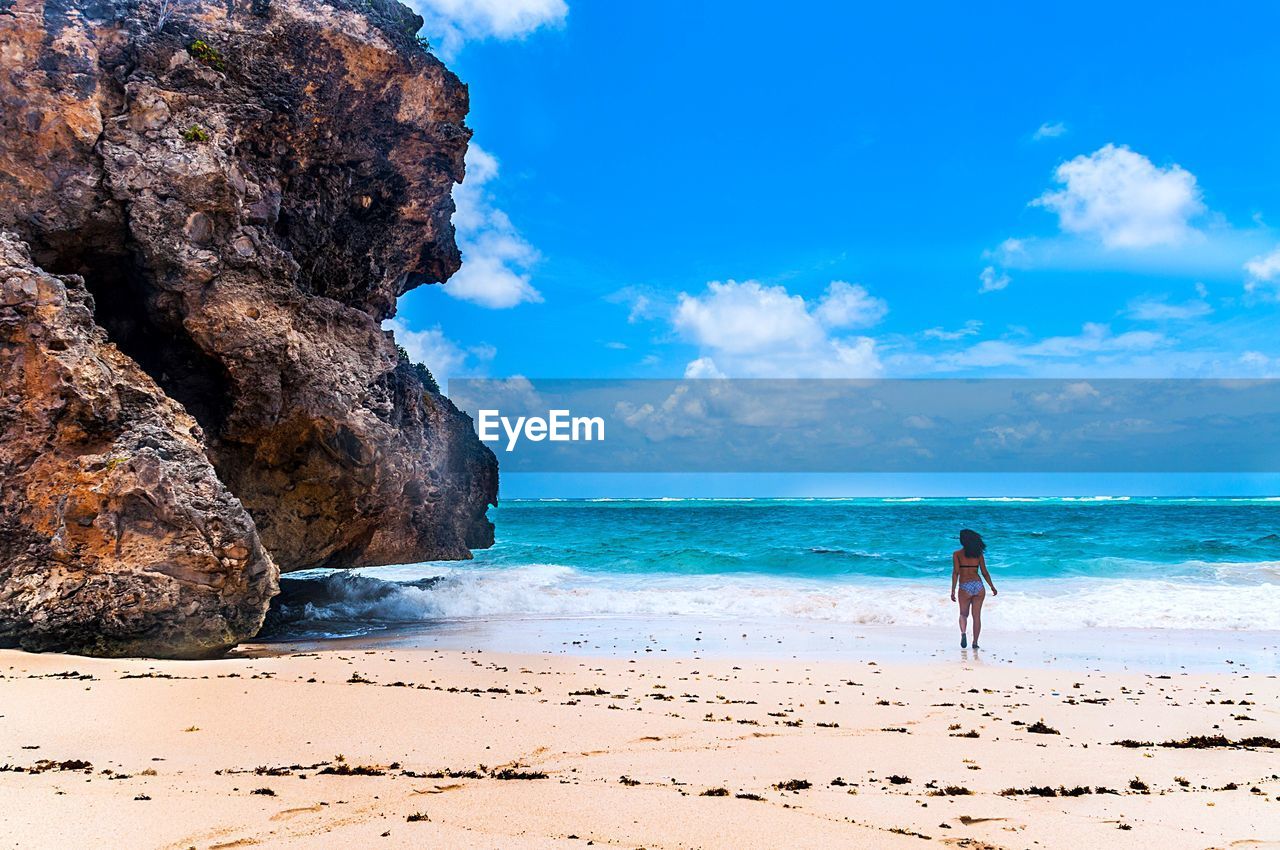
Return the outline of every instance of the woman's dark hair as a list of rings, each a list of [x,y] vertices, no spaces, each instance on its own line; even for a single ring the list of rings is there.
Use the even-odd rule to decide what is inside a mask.
[[[975,531],[968,529],[962,529],[959,534],[959,540],[966,557],[970,559],[976,559],[982,556],[986,549],[986,545],[981,536]]]

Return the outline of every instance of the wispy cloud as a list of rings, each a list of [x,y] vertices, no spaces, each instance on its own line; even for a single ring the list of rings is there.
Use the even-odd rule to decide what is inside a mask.
[[[384,321],[382,327],[395,333],[397,343],[403,347],[413,362],[424,364],[443,388],[450,377],[465,373],[470,376],[480,376],[497,352],[492,346],[484,345],[464,347],[447,337],[439,325],[422,330],[414,330],[401,317]]]
[[[923,338],[944,341],[954,341],[978,334],[984,325],[980,320],[968,320],[961,329],[949,330],[939,327],[928,329],[922,332]]]
[[[449,296],[495,309],[509,308],[525,302],[542,302],[542,296],[532,284],[530,270],[540,257],[538,251],[522,237],[506,213],[497,207],[486,186],[498,176],[499,164],[495,157],[473,142],[466,153],[466,179],[453,190],[456,209],[453,218],[463,262],[462,268],[443,287]]]
[[[979,275],[980,287],[978,292],[983,294],[1003,290],[1009,286],[1011,279],[1008,274],[989,265],[983,268]]]
[[[1166,334],[1145,330],[1115,331],[1105,323],[1085,323],[1079,333],[1036,338],[1024,333],[1010,333],[1001,338],[965,342],[962,346],[944,351],[891,353],[884,357],[886,372],[899,377],[958,372],[988,376],[1087,374],[1098,374],[1124,368],[1135,359],[1161,352],[1174,343]]]
[[[1170,303],[1166,297],[1137,299],[1128,305],[1127,315],[1134,320],[1152,322],[1175,321],[1188,321],[1205,317],[1212,313],[1213,309],[1203,297],[1178,303]]]
[[[1280,286],[1280,245],[1269,253],[1252,258],[1243,265],[1247,275],[1245,287],[1248,292],[1258,292],[1264,289],[1270,289],[1274,290]]]
[[[410,5],[425,19],[424,30],[432,41],[434,49],[446,59],[454,58],[467,42],[488,39],[520,39],[541,28],[563,25],[569,10],[565,0],[409,0]]]
[[[1065,124],[1061,122],[1047,122],[1041,124],[1039,128],[1034,132],[1032,138],[1037,141],[1047,139],[1056,138],[1066,134],[1067,128]]]

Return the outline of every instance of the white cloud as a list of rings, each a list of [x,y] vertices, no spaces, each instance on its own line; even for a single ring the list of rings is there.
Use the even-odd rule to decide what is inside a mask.
[[[453,218],[463,262],[462,268],[443,287],[449,296],[495,309],[509,308],[525,302],[542,302],[542,296],[531,284],[530,268],[539,260],[539,252],[521,236],[505,212],[497,208],[486,187],[498,174],[498,160],[474,142],[469,147],[466,156],[467,173],[464,182],[455,186],[454,197],[456,208]]]
[[[1269,253],[1252,258],[1243,265],[1248,276],[1245,286],[1247,291],[1252,292],[1256,291],[1264,285],[1275,285],[1280,284],[1280,245]]]
[[[411,361],[424,364],[443,389],[450,376],[463,374],[477,375],[497,352],[492,346],[482,345],[464,348],[446,336],[439,325],[425,330],[412,330],[400,317],[383,321],[382,328],[395,332],[396,342],[405,349]]]
[[[863,286],[842,281],[832,281],[815,311],[816,317],[826,326],[832,328],[856,328],[873,326],[881,321],[888,312],[888,305],[884,300],[871,295]]]
[[[998,270],[993,266],[987,266],[979,273],[979,279],[981,284],[979,292],[984,294],[1005,289],[1012,282],[1007,273]]]
[[[1066,384],[1060,391],[1035,393],[1029,400],[1034,407],[1053,412],[1063,412],[1091,406],[1099,402],[1105,403],[1100,392],[1085,380]]]
[[[1036,420],[1013,425],[998,425],[984,429],[973,441],[976,449],[1003,449],[1018,448],[1027,444],[1041,444],[1049,442],[1054,435]]]
[[[1065,188],[1047,192],[1031,203],[1057,212],[1062,230],[1095,238],[1108,248],[1142,248],[1182,244],[1198,233],[1190,224],[1191,220],[1205,211],[1195,176],[1177,164],[1162,168],[1155,166],[1148,158],[1125,147],[1109,144],[1087,156],[1082,155],[1060,165],[1055,177]]]
[[[1145,355],[1168,346],[1171,342],[1164,334],[1148,331],[1131,331],[1115,334],[1107,324],[1086,323],[1079,334],[1058,336],[1035,340],[1009,338],[977,342],[954,351],[933,355],[914,355],[891,359],[891,365],[907,367],[913,373],[943,372],[967,370],[986,370],[1008,374],[1009,369],[1025,372],[1041,373],[1059,366],[1096,369],[1102,365],[1111,365],[1119,358]]]
[[[654,317],[652,312],[653,306],[651,299],[647,295],[641,294],[637,294],[632,300],[630,306],[627,319],[629,324],[634,324]]]
[[[999,247],[999,255],[1006,258],[1013,257],[1025,253],[1025,245],[1023,240],[1011,237],[1004,240]]]
[[[432,39],[434,48],[445,58],[453,58],[466,42],[488,38],[509,39],[523,38],[541,27],[563,25],[569,10],[564,0],[409,0],[410,4],[425,20],[423,29]]]
[[[952,331],[946,330],[941,327],[937,327],[925,330],[922,335],[926,338],[944,341],[954,341],[977,334],[981,331],[983,324],[980,320],[968,320],[963,327]]]
[[[1238,361],[1239,367],[1251,377],[1264,377],[1273,378],[1280,377],[1280,357],[1271,357],[1261,352],[1250,350],[1241,354]]]
[[[701,355],[687,366],[686,377],[865,377],[881,370],[874,339],[863,336],[838,336],[831,333],[839,328],[870,325],[884,316],[888,307],[861,287],[836,280],[816,304],[809,304],[802,296],[789,293],[784,286],[767,286],[755,281],[738,281],[710,282],[702,295],[681,294],[672,318],[673,326],[681,335],[701,349]]]
[[[685,379],[718,379],[726,377],[719,369],[711,358],[705,357],[700,357],[688,363],[684,373]]]
[[[1150,298],[1140,299],[1130,302],[1127,313],[1130,318],[1140,321],[1188,321],[1206,316],[1213,312],[1212,308],[1205,300],[1201,298],[1179,303],[1169,303],[1165,298]]]
[[[1050,138],[1056,138],[1063,135],[1067,132],[1067,128],[1063,122],[1047,122],[1041,124],[1039,128],[1033,133],[1033,139],[1037,141]]]
[[[604,300],[610,303],[627,305],[628,310],[627,323],[632,324],[668,317],[672,308],[670,294],[644,286],[626,286],[604,296]]]
[[[755,281],[738,282],[730,280],[725,282],[713,281],[708,284],[706,294],[697,297],[681,292],[674,320],[676,328],[700,346],[731,354],[752,353],[782,346],[808,346],[823,339],[823,330],[800,295],[791,295],[783,286],[764,286]]]

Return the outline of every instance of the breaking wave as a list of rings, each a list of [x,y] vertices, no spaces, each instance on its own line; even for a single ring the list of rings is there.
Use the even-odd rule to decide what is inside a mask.
[[[849,581],[739,575],[630,575],[587,572],[554,563],[498,568],[418,565],[282,579],[282,594],[274,604],[264,636],[276,639],[367,634],[374,631],[469,619],[517,618],[682,617],[697,620],[793,620],[856,625],[952,626],[955,614],[945,581],[858,580]],[[1241,584],[1135,579],[1062,578],[1018,581],[987,602],[990,617],[1004,630],[1122,628],[1280,630],[1280,563],[1213,565],[1235,578],[1247,570],[1251,581]],[[423,569],[439,572],[424,577]]]

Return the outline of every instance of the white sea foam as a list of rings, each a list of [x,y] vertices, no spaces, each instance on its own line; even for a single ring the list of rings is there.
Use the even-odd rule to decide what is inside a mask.
[[[970,497],[965,500],[972,502],[992,502],[997,503],[1055,501],[1050,497]]]
[[[1125,502],[1129,501],[1131,497],[1127,496],[1111,496],[1100,495],[1096,496],[1070,497],[1063,497],[1062,501],[1093,502],[1113,502],[1111,501]]]
[[[553,563],[504,568],[467,567],[430,571],[441,578],[429,587],[389,584],[374,576],[401,581],[424,576],[423,566],[358,571],[361,575],[336,575],[328,580],[329,598],[307,606],[305,619],[319,623],[336,620],[390,623],[409,623],[461,618],[672,616],[725,620],[790,618],[802,621],[930,627],[954,624],[955,609],[944,583],[822,581],[739,575],[662,576],[589,573]],[[1162,580],[1117,579],[1010,580],[1000,597],[987,597],[988,621],[1004,630],[1135,628],[1280,630],[1280,582],[1220,585]]]
[[[1253,583],[1262,582],[1271,582],[1280,583],[1280,561],[1269,561],[1267,562],[1195,562],[1205,570],[1219,580],[1230,582],[1237,581]]]

